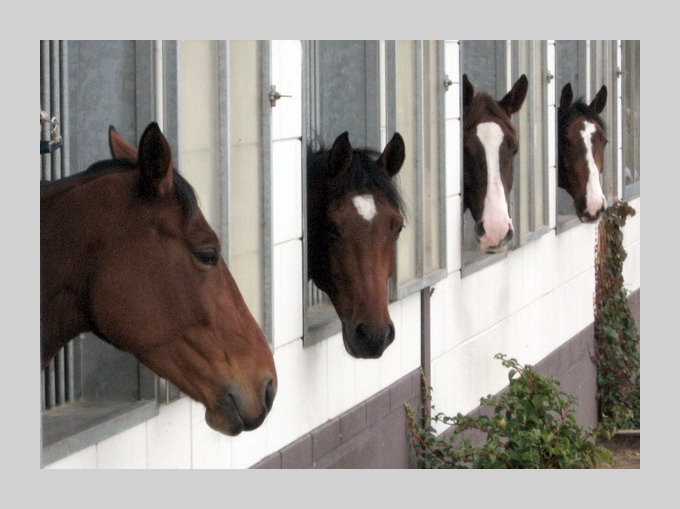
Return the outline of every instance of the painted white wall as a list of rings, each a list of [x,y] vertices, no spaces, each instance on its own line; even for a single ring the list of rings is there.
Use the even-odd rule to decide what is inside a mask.
[[[347,410],[420,366],[420,297],[418,293],[391,304],[389,310],[396,328],[396,340],[379,360],[357,360],[346,354],[340,334],[305,348],[302,343],[302,264],[300,171],[300,101],[282,98],[273,111],[273,164],[274,253],[273,268],[274,330],[273,346],[280,387],[271,413],[259,429],[230,438],[208,429],[203,417],[204,408],[186,397],[160,408],[159,415],[133,428],[50,465],[45,468],[246,468]],[[475,409],[481,397],[498,391],[507,384],[506,370],[492,357],[499,352],[516,358],[522,363],[535,364],[593,321],[595,225],[580,225],[556,235],[554,230],[522,248],[510,252],[506,258],[482,270],[461,277],[460,129],[458,41],[445,41],[446,73],[455,81],[446,97],[447,181],[446,196],[448,277],[435,285],[431,303],[431,341],[433,402],[437,410],[451,415]],[[272,42],[273,74],[279,92],[300,97],[301,41],[276,41]],[[640,198],[629,202],[638,212],[624,227],[624,246],[628,254],[623,270],[628,291],[640,288]],[[197,186],[202,206],[213,201],[210,189]],[[198,139],[195,146],[188,143],[182,157],[201,152]],[[194,50],[211,53],[210,45]],[[199,61],[209,56],[194,54]],[[188,120],[183,117],[184,134]]]

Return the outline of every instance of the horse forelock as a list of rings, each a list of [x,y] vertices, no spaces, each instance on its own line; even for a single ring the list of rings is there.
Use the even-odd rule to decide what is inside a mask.
[[[464,110],[463,116],[464,124],[468,126],[474,126],[483,121],[487,116],[491,116],[501,124],[513,137],[517,137],[517,130],[509,115],[498,103],[495,99],[485,92],[477,92],[473,98],[470,105]]]
[[[382,191],[387,199],[402,215],[406,215],[405,205],[398,188],[396,184],[386,171],[378,166],[377,161],[380,153],[372,149],[362,148],[353,150],[353,157],[351,166],[344,172],[334,178],[328,178],[328,150],[322,149],[311,154],[309,176],[310,192],[324,193],[324,201],[328,204],[343,197],[350,192],[355,191],[362,194],[367,192]]]
[[[559,108],[558,112],[560,116],[560,123],[561,127],[566,128],[575,118],[584,117],[588,120],[595,122],[601,126],[603,130],[607,131],[606,125],[602,117],[597,113],[586,103],[582,97],[581,97],[567,108]]]

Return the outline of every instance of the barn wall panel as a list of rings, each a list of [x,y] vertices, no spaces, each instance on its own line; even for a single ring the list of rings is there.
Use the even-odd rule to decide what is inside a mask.
[[[97,468],[104,469],[114,469],[118,468],[135,469],[144,469],[148,467],[147,446],[147,423],[145,422],[114,436],[100,442],[96,445],[97,457]]]

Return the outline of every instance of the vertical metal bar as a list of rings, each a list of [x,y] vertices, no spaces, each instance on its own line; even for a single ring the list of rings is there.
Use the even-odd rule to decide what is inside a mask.
[[[510,194],[511,202],[509,205],[511,219],[516,228],[516,233],[513,237],[512,242],[512,248],[520,247],[521,238],[526,232],[521,232],[521,216],[520,212],[521,204],[521,192],[520,185],[514,185]],[[519,41],[510,41],[509,47],[510,53],[510,58],[508,58],[508,66],[510,70],[507,73],[507,86],[505,90],[499,94],[498,98],[502,97],[510,88],[515,80],[519,78],[520,49]],[[518,175],[523,170],[516,165],[520,157],[516,155],[514,161],[515,175]],[[516,124],[519,132],[522,128],[521,119],[517,118]]]
[[[54,407],[56,404],[56,394],[55,387],[56,383],[55,370],[55,360],[53,359],[49,364],[46,370],[46,381],[47,407],[50,408]]]
[[[218,161],[220,208],[219,215],[220,219],[219,234],[222,245],[223,257],[231,264],[231,247],[230,226],[231,222],[230,207],[231,176],[230,167],[231,148],[230,143],[230,125],[229,118],[230,106],[229,97],[230,93],[229,82],[229,45],[227,41],[217,41],[218,60],[217,64],[218,82]]]
[[[169,141],[172,147],[176,147],[176,154],[178,154],[180,137],[179,118],[179,109],[178,105],[179,97],[179,45],[177,40],[170,41],[162,41],[161,48],[161,57],[156,63],[162,68],[158,73],[161,77],[160,91],[155,92],[159,96],[160,109],[162,109],[162,115],[163,123],[162,128],[164,134]]]
[[[156,119],[155,103],[156,75],[154,71],[155,66],[153,41],[136,41],[135,46],[135,66],[136,84],[135,88],[136,112],[135,138],[139,139],[143,131],[148,123]]]
[[[396,40],[386,40],[384,53],[385,55],[385,84],[386,130],[386,139],[390,140],[396,130]],[[389,281],[389,288],[390,300],[395,301],[398,297],[398,278],[396,273]],[[398,267],[399,261],[399,254],[398,249],[395,249],[395,259]]]
[[[62,176],[65,177],[71,174],[69,146],[71,137],[69,131],[70,126],[69,91],[68,68],[68,41],[61,41],[59,46],[60,52],[60,72],[61,104],[60,131],[62,138],[63,145],[60,151]]]
[[[416,179],[416,250],[417,278],[422,278],[425,271],[425,259],[424,255],[425,237],[425,212],[424,208],[425,198],[424,140],[424,68],[423,41],[419,40],[415,42],[415,59],[416,87],[415,94],[416,116],[415,120],[416,124],[416,159],[415,163]]]
[[[50,97],[50,41],[40,41],[40,108],[49,116],[51,110]],[[51,180],[51,158],[49,154],[42,154],[41,157],[41,179],[46,180]],[[41,139],[45,140],[49,139],[50,131],[50,126],[44,123],[41,127]]]
[[[263,231],[262,245],[263,281],[263,291],[264,331],[270,342],[273,342],[273,279],[272,268],[273,264],[272,199],[272,110],[268,95],[272,80],[271,49],[271,41],[260,41],[261,75],[260,89],[262,118],[261,127],[262,183],[263,188],[262,205]]]
[[[381,150],[380,143],[380,81],[379,66],[380,60],[379,41],[370,40],[365,42],[365,57],[366,65],[364,69],[366,89],[365,91],[366,101],[366,121],[365,119],[366,130],[367,146]]]
[[[437,136],[438,142],[438,147],[439,191],[439,247],[438,245],[439,260],[438,267],[448,269],[448,263],[447,250],[448,242],[447,215],[447,196],[446,145],[446,91],[443,85],[446,73],[445,62],[445,42],[441,40],[436,42],[437,46],[437,65],[438,69],[437,73],[439,85],[436,89],[437,90],[438,130]]]
[[[57,405],[65,404],[66,400],[65,380],[66,376],[65,355],[63,347],[55,357],[55,401]]]
[[[60,122],[61,116],[60,106],[61,104],[60,97],[61,93],[60,86],[60,75],[59,41],[50,41],[50,103],[51,109],[48,114],[52,118],[56,118]],[[60,151],[56,151],[51,154],[51,170],[52,180],[62,178],[61,169]]]
[[[557,127],[548,125],[548,84],[544,80],[547,74],[548,68],[548,55],[549,47],[547,41],[541,41],[541,63],[540,65],[541,79],[543,89],[541,106],[542,126],[541,134],[542,138],[542,159],[543,185],[542,208],[542,226],[550,226],[550,220],[549,207],[550,201],[548,197],[550,193],[549,180],[549,167],[550,163],[549,156],[548,135],[549,129],[554,129]],[[555,87],[555,80],[553,80],[551,86]],[[554,45],[552,47],[554,51]]]
[[[420,291],[421,297],[421,369],[424,379],[421,379],[421,386],[423,397],[422,419],[424,425],[429,425],[429,421],[431,416],[431,403],[429,391],[429,387],[431,376],[431,295],[432,291],[430,287],[426,287]]]
[[[74,364],[74,352],[75,344],[73,340],[65,346],[65,380],[66,402],[73,402],[75,399],[75,387]]]
[[[536,86],[543,86],[542,80],[536,80],[535,57],[535,41],[527,41],[525,48],[527,63],[527,72],[530,84],[526,101],[525,108],[528,108],[528,124],[524,132],[528,131],[530,140],[529,166],[528,170],[530,174],[528,181],[528,204],[529,208],[528,212],[529,232],[521,232],[522,235],[536,231],[536,225],[535,208],[536,194],[535,173],[540,170],[537,166],[538,162],[536,159],[537,133],[536,124]]]
[[[311,94],[314,87],[313,76],[313,54],[312,41],[302,41],[302,81],[301,85],[302,101],[301,105],[302,125],[301,159],[302,169],[301,175],[302,195],[302,249],[303,299],[304,307],[302,321],[303,343],[307,340],[309,325],[309,309],[311,305],[313,289],[308,278],[308,233],[307,210],[307,151],[311,144],[311,125],[316,125],[313,120],[313,110],[315,106]]]

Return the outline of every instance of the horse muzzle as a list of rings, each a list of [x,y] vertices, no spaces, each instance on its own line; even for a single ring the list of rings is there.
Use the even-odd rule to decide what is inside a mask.
[[[235,436],[244,431],[250,431],[259,427],[265,419],[272,407],[276,392],[276,382],[268,377],[251,398],[244,391],[238,388],[231,388],[225,389],[218,405],[214,408],[206,408],[205,417],[206,423],[214,430],[229,436]]]
[[[395,328],[391,321],[386,324],[376,324],[360,323],[354,326],[349,326],[343,323],[343,339],[346,351],[353,357],[364,359],[375,359],[380,358],[386,349],[395,340]]]
[[[507,250],[514,235],[514,231],[511,224],[507,224],[507,229],[502,237],[503,234],[493,236],[487,233],[482,222],[481,221],[475,224],[475,234],[477,242],[478,242],[480,251],[487,254],[492,254],[501,253]]]

